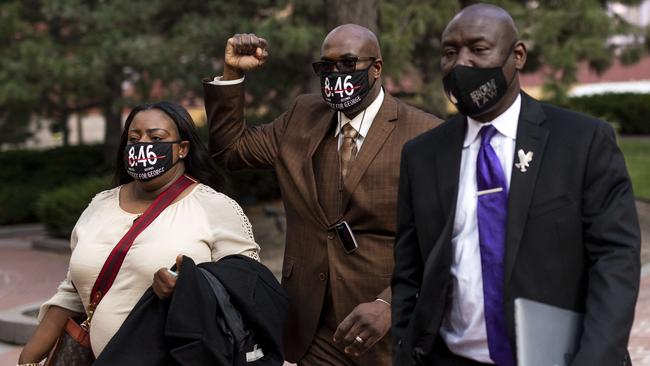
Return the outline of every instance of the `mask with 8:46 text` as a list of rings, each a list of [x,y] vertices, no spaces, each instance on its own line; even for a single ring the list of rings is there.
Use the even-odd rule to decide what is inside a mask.
[[[325,73],[321,75],[321,92],[324,100],[333,110],[344,112],[349,110],[361,103],[368,94],[372,87],[369,85],[368,76],[368,70],[372,65],[370,67],[362,70],[357,70],[349,73],[335,72]]]
[[[157,177],[168,171],[175,164],[173,161],[173,145],[182,141],[149,142],[126,144],[124,152],[124,165],[128,174],[136,180],[146,181]]]

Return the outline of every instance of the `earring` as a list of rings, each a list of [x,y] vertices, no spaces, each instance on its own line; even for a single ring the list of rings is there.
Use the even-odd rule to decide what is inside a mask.
[[[184,155],[179,154],[179,158],[181,159],[185,156]]]

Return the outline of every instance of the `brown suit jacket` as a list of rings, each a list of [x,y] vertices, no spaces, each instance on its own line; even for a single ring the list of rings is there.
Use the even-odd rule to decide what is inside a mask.
[[[287,217],[286,247],[283,266],[282,283],[290,298],[289,314],[285,330],[285,351],[287,360],[295,362],[304,356],[317,329],[328,283],[330,285],[336,319],[339,323],[360,303],[372,301],[379,296],[390,301],[390,280],[393,268],[393,245],[396,227],[396,205],[401,148],[406,141],[438,125],[439,119],[407,105],[387,94],[343,185],[342,213],[354,232],[359,248],[352,254],[346,254],[332,228],[336,221],[327,215],[319,200],[313,164],[313,155],[326,136],[332,136],[335,112],[326,105],[319,94],[300,95],[289,110],[271,122],[255,127],[247,127],[244,118],[244,85],[219,86],[204,83],[205,101],[210,130],[210,150],[216,161],[230,170],[245,169],[274,169],[280,186]],[[384,337],[383,356],[390,363],[389,337]]]

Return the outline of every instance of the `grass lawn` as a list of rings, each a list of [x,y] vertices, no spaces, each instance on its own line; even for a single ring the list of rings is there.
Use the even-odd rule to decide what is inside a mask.
[[[650,200],[650,137],[620,137],[618,143],[624,154],[626,162],[633,184],[635,197]]]

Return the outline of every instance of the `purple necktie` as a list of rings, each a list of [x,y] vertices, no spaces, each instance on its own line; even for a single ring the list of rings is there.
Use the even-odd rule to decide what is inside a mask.
[[[505,241],[508,196],[505,176],[498,157],[489,142],[498,131],[491,124],[481,128],[481,144],[477,160],[477,184],[478,196],[477,215],[482,271],[485,317],[489,351],[491,359],[499,366],[516,366],[508,339],[505,320],[505,314],[503,302]]]

